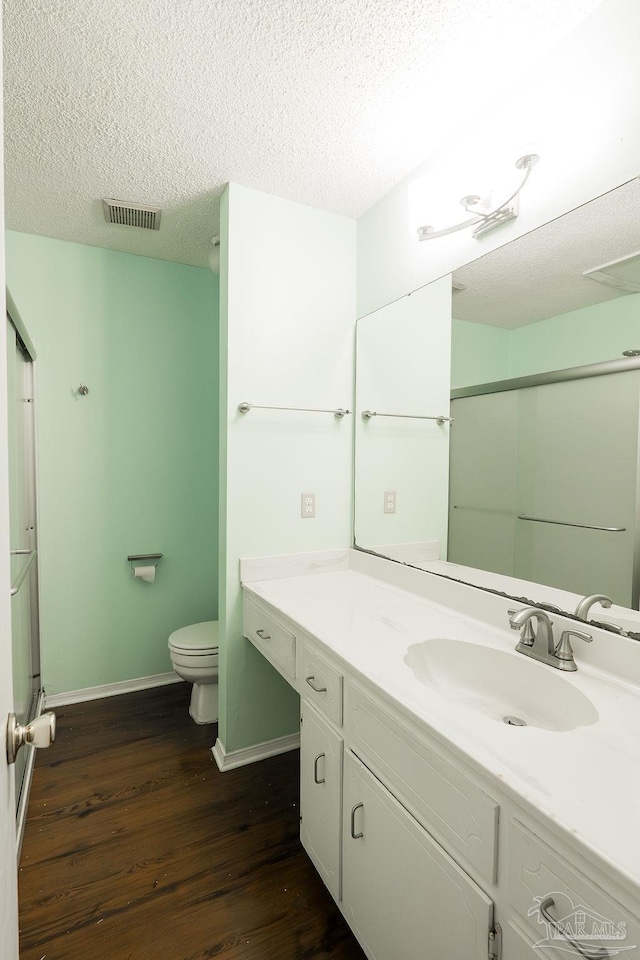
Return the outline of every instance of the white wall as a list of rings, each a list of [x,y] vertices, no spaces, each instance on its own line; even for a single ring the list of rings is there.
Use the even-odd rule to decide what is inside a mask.
[[[241,401],[264,405],[353,409],[353,354],[355,311],[355,221],[232,184],[227,188],[222,209],[221,315],[222,341],[221,347],[223,410],[221,428],[221,515],[226,517],[226,529],[221,529],[221,616],[224,636],[220,662],[220,739],[227,752],[296,731],[299,725],[297,697],[241,634],[241,597],[237,561],[242,557],[351,546],[352,522],[351,492],[353,416],[338,421],[330,414],[253,410],[244,416],[236,410]],[[316,493],[316,519],[301,519],[301,493]]]
[[[448,501],[449,425],[426,420],[376,417],[365,422],[361,418],[362,410],[432,416],[449,415],[450,399],[451,304],[451,277],[447,276],[408,296],[403,298],[358,321],[357,340],[357,397],[355,489],[357,506],[355,532],[358,546],[374,548],[383,545],[439,540],[445,559]],[[385,491],[396,492],[396,514],[385,514],[382,509]]]
[[[523,234],[636,176],[640,151],[640,57],[637,50],[640,33],[640,4],[635,0],[606,0],[542,62],[527,84],[511,92],[505,75],[505,94],[499,102],[489,103],[472,125],[403,180],[358,221],[358,317],[365,314]],[[419,242],[409,218],[409,185],[419,177],[427,176],[439,194],[451,195],[453,201],[478,189],[476,170],[512,160],[531,150],[542,156],[521,196],[519,219],[481,240],[473,240],[469,230],[431,241]]]

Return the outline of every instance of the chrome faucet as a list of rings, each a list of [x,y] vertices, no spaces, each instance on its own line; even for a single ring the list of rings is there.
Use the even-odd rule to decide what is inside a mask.
[[[599,594],[587,596],[580,600],[575,611],[575,616],[587,621],[590,609],[595,603],[600,603],[602,607],[609,609],[611,607],[613,601],[605,595]]]
[[[545,611],[536,607],[526,607],[516,612],[509,611],[509,623],[512,630],[522,630],[521,638],[516,647],[516,651],[561,670],[566,671],[573,671],[577,670],[570,641],[572,635],[587,642],[593,642],[590,635],[572,629],[563,631],[559,642],[555,646],[552,622]],[[536,626],[531,630],[532,622],[535,618]]]
[[[533,606],[524,608],[509,615],[509,623],[512,630],[523,630],[520,642],[516,645],[516,651],[524,654],[545,663],[551,663],[554,656],[554,643],[552,623],[546,612],[539,608]],[[536,617],[536,625],[532,628],[531,622]]]

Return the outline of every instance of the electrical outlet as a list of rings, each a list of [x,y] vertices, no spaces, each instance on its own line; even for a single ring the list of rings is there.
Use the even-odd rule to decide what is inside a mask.
[[[396,491],[384,491],[384,514],[396,514]]]
[[[313,493],[303,493],[301,496],[301,518],[314,518],[316,514],[316,495]]]

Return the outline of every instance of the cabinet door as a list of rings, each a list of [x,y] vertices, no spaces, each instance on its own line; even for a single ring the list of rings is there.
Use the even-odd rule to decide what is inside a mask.
[[[484,893],[395,799],[357,758],[348,752],[345,756],[344,782],[343,913],[371,960],[423,960],[427,957],[487,960],[488,936],[493,916],[493,902]]]
[[[342,775],[343,740],[328,724],[308,701],[302,700],[302,713],[300,762],[301,790],[301,842],[329,890],[337,901],[341,898],[340,867]]]

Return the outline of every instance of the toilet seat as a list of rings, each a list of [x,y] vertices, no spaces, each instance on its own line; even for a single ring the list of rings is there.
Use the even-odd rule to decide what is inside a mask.
[[[218,621],[206,621],[180,628],[170,635],[168,645],[171,651],[186,653],[198,656],[217,653],[218,649]]]

